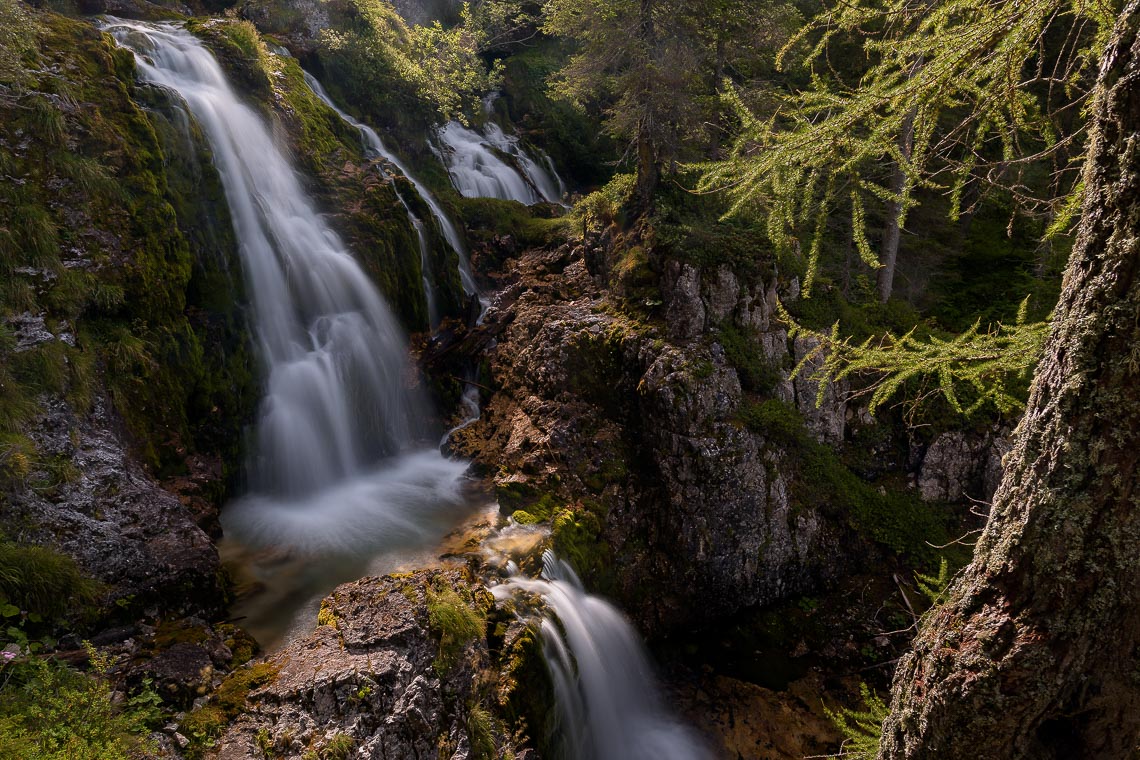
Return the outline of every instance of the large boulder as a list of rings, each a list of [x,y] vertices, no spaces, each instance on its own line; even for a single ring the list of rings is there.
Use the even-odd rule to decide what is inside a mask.
[[[323,601],[316,631],[273,654],[267,661],[274,678],[248,695],[244,711],[219,740],[215,756],[221,760],[326,757],[335,750],[342,756],[381,758],[438,758],[501,757],[514,750],[512,740],[493,716],[493,679],[483,677],[492,665],[483,626],[493,602],[489,593],[459,570],[436,570],[380,578],[372,577],[340,586]]]
[[[221,613],[226,602],[217,551],[188,508],[149,476],[130,452],[118,423],[105,401],[97,399],[90,414],[78,415],[62,398],[42,397],[42,411],[26,433],[38,451],[35,468],[0,500],[0,521],[9,540],[48,546],[73,557],[85,572],[106,585],[106,603],[156,614],[197,614],[208,618]]]

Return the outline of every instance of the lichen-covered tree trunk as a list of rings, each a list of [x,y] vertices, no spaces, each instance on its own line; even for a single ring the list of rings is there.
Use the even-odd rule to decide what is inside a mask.
[[[879,758],[985,759],[1050,758],[1111,760],[1133,756],[1140,730],[1140,332],[1140,0],[1131,0],[1121,15],[1103,62],[1085,182],[1087,192],[1079,235],[1024,420],[972,564],[953,587],[946,602],[925,620],[911,653],[899,665]]]

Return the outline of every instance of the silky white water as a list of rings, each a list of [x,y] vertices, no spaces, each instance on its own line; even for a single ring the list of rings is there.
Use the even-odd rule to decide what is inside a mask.
[[[529,205],[540,202],[560,203],[562,195],[561,179],[556,180],[523,150],[516,137],[508,135],[492,122],[487,122],[483,135],[453,120],[439,130],[440,155],[447,167],[454,186],[464,197],[486,197],[517,201]],[[519,168],[515,168],[496,154],[495,150],[511,156]]]
[[[302,562],[316,556],[333,568],[339,556],[347,567],[386,551],[431,544],[453,526],[465,508],[460,486],[466,464],[445,460],[436,449],[416,449],[428,408],[419,391],[411,388],[405,336],[383,298],[337,235],[322,218],[262,119],[233,92],[217,62],[201,42],[176,24],[107,20],[103,26],[135,53],[141,77],[180,96],[206,136],[225,189],[253,310],[253,326],[264,371],[264,397],[260,407],[248,466],[250,493],[222,510],[221,520],[228,541]],[[326,577],[322,594],[347,577]]]
[[[586,593],[573,569],[548,550],[543,556],[544,566],[541,580],[516,575],[492,590],[497,599],[516,597],[520,591],[539,596],[547,611],[540,622],[544,654],[554,687],[558,720],[555,739],[564,760],[709,760],[711,755],[694,732],[671,715],[662,703],[647,654],[632,626],[615,607],[598,597]]]
[[[414,213],[397,186],[393,184],[393,189],[417,235],[421,266],[422,279],[429,316],[430,325],[434,328],[440,320],[434,283],[431,274],[429,255],[429,242],[423,222]],[[304,80],[314,94],[347,123],[359,131],[368,158],[381,158],[384,154],[383,144],[376,133],[370,128],[354,119],[337,107],[319,82],[307,72],[303,72]],[[391,174],[381,169],[382,175],[391,180]]]
[[[411,183],[430,210],[446,240],[457,256],[459,273],[462,286],[467,295],[475,295],[477,290],[466,250],[455,226],[435,198],[423,184],[411,174],[395,154],[388,150],[375,130],[344,112],[330,97],[318,80],[307,72],[303,75],[308,86],[323,102],[347,123],[359,131],[366,149],[375,156],[383,158],[395,166]],[[421,258],[426,276],[428,272],[427,249],[427,239],[422,223],[414,214],[404,199],[399,197],[420,237]]]

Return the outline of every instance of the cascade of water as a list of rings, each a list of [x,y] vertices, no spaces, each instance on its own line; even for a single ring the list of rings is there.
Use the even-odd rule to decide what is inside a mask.
[[[468,296],[476,294],[477,290],[465,247],[457,229],[434,196],[407,168],[395,154],[388,150],[375,130],[355,119],[338,107],[316,79],[306,72],[305,81],[315,94],[347,123],[357,129],[361,134],[367,148],[393,165],[409,180],[429,208],[446,240],[458,256],[461,283]],[[414,217],[406,202],[401,199],[410,216]]]
[[[431,274],[429,254],[430,248],[427,234],[423,221],[418,218],[400,191],[398,185],[393,184],[393,188],[411,223],[417,234],[421,265],[422,278],[429,314],[430,323],[433,328],[438,325],[440,320],[435,287]],[[353,118],[339,108],[316,79],[307,72],[303,72],[304,80],[312,92],[344,121],[359,132],[368,158],[384,158],[386,151],[382,142],[374,130]],[[381,174],[391,181],[392,175],[381,167]]]
[[[561,203],[560,180],[556,182],[545,169],[533,160],[521,147],[517,137],[505,134],[494,122],[488,122],[482,135],[452,120],[439,131],[438,136],[442,146],[441,155],[457,190],[466,197],[488,197],[517,201],[528,205],[543,201]],[[496,154],[496,150],[511,156],[519,168],[510,165]]]
[[[180,95],[206,136],[226,192],[254,312],[254,328],[265,372],[265,393],[256,427],[256,445],[249,467],[252,494],[223,509],[222,520],[227,535],[251,546],[369,555],[438,532],[444,511],[456,509],[464,463],[447,461],[436,452],[412,451],[427,405],[418,392],[407,387],[408,365],[405,338],[382,296],[308,198],[290,162],[276,146],[263,120],[235,95],[213,55],[195,37],[177,25],[107,19],[103,26],[135,53],[141,77]]]
[[[548,550],[544,555],[544,567],[541,580],[516,575],[492,590],[497,599],[505,599],[521,591],[540,596],[547,611],[541,623],[544,654],[553,682],[559,720],[556,738],[563,756],[570,760],[707,760],[711,755],[692,731],[672,717],[661,702],[647,655],[632,627],[616,608],[598,597],[586,593],[573,569]]]
[[[359,131],[368,150],[394,164],[412,184],[432,211],[445,237],[458,256],[460,280],[466,294],[478,296],[480,307],[479,322],[490,303],[478,293],[467,255],[456,230],[432,194],[402,165],[394,154],[387,150],[379,136],[372,128],[358,121],[339,108],[316,79],[306,72],[303,77],[312,91],[347,123]],[[441,441],[441,446],[448,441],[452,434],[474,423],[480,417],[479,388],[470,382],[474,377],[465,377],[465,388],[461,398],[461,406],[464,416],[463,421],[444,435]],[[427,251],[428,241],[422,222],[417,219],[404,199],[399,197],[419,235],[421,259],[425,274],[425,288],[429,294],[429,307],[433,302],[429,282],[426,278],[428,271]],[[433,318],[432,323],[433,328],[438,324],[438,319]]]

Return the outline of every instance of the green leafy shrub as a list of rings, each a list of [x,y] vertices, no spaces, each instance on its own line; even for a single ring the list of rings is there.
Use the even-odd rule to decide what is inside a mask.
[[[105,676],[110,662],[90,649],[94,673],[88,675],[51,660],[32,657],[15,660],[0,669],[0,760],[125,760],[138,757],[149,749],[146,739],[155,716],[154,710],[146,705],[153,701],[143,695],[142,701],[128,701],[124,708],[111,702],[112,689]]]
[[[623,211],[633,197],[637,177],[633,174],[618,174],[600,189],[584,197],[574,206],[573,215],[581,224],[583,231],[601,230],[621,220],[623,215]]]

